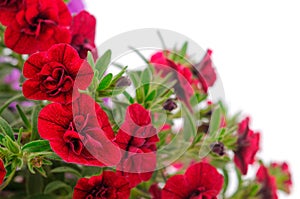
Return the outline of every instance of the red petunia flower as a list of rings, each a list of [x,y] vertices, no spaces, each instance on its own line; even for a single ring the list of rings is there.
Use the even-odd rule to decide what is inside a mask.
[[[125,120],[120,129],[116,137],[115,141],[119,146],[122,150],[122,158],[121,162],[117,165],[117,169],[120,173],[126,177],[132,187],[136,186],[138,184],[142,181],[146,181],[151,178],[152,174],[156,167],[156,144],[159,140],[156,129],[152,125],[149,111],[145,110],[141,105],[137,104],[131,104],[127,109]]]
[[[213,199],[217,199],[217,195],[218,195],[222,188],[223,182],[223,176],[218,173],[217,169],[210,165],[209,164],[200,162],[193,165],[188,168],[184,175],[176,175],[168,179],[165,186],[162,191],[162,199],[187,199],[185,198],[194,199],[198,198]]]
[[[71,35],[69,29],[68,29],[71,24],[72,17],[65,3],[61,0],[24,0],[24,6],[20,9],[16,15],[15,19],[11,20],[6,29],[4,38],[6,46],[10,48],[14,51],[21,54],[30,54],[34,53],[38,51],[45,51],[53,45],[59,43],[69,43],[71,40]],[[9,20],[7,17],[5,20]]]
[[[262,184],[262,188],[261,189],[258,193],[258,197],[259,195],[261,199],[278,199],[276,183],[276,178],[270,175],[268,170],[265,166],[261,165],[257,172],[256,177],[258,182]]]
[[[203,89],[207,94],[208,88],[213,86],[217,78],[217,77],[211,58],[212,51],[209,48],[201,61],[200,62],[200,63],[195,66],[197,70],[195,72],[198,77],[198,79],[202,86]]]
[[[234,161],[236,165],[240,170],[243,175],[246,175],[248,170],[248,166],[249,164],[253,164],[255,160],[255,156],[259,149],[260,135],[259,133],[255,133],[250,129],[249,128],[249,121],[250,119],[248,117],[241,122],[240,123],[238,129],[238,136],[237,147],[235,151],[234,152],[235,156],[234,157]]]
[[[0,186],[3,182],[6,174],[6,168],[5,170],[4,164],[1,158],[0,161]]]
[[[79,57],[77,52],[70,46],[66,44],[56,44],[46,52],[42,52],[31,55],[24,65],[23,73],[25,77],[30,78],[23,83],[23,93],[26,98],[40,100],[48,100],[60,103],[66,104],[77,98],[79,95],[78,89],[86,89],[89,85],[93,77],[93,70],[87,62]]]
[[[278,189],[279,189],[287,193],[290,193],[293,184],[292,181],[291,173],[289,167],[289,165],[285,162],[281,163],[272,163],[270,166],[269,170],[272,175],[276,177],[276,182]]]
[[[161,189],[158,185],[157,183],[153,184],[152,184],[149,189],[149,193],[151,194],[152,198],[153,199],[161,199],[162,190]]]
[[[174,85],[175,92],[178,98],[181,100],[192,110],[190,103],[190,99],[192,96],[194,92],[192,86],[191,86],[194,82],[190,69],[182,65],[176,63],[166,57],[167,52],[158,52],[153,55],[152,55],[150,59],[150,63],[152,63],[157,71],[160,72],[161,70],[163,78],[164,77],[169,73],[173,74],[172,80],[177,79],[178,83]]]
[[[67,106],[57,103],[50,104],[43,108],[40,113],[38,119],[38,130],[41,137],[49,141],[52,149],[64,160],[67,162],[76,163],[93,166],[104,166],[116,165],[120,159],[120,152],[118,147],[111,141],[114,137],[114,134],[110,125],[107,115],[93,99],[87,95],[82,94],[72,105]]]
[[[97,57],[97,52],[96,47],[94,42],[95,38],[96,24],[96,20],[94,16],[90,14],[86,11],[81,11],[80,13],[73,17],[73,19],[71,27],[71,32],[72,36],[71,45],[76,49],[79,54],[80,57],[84,59],[87,55],[87,52],[90,51],[94,54],[94,57]]]
[[[6,26],[8,26],[11,22],[11,21],[15,19],[17,12],[22,8],[23,4],[23,0],[3,0],[1,1],[0,2],[0,23],[1,23]]]
[[[128,199],[130,195],[130,189],[129,184],[123,176],[120,176],[115,173],[111,171],[105,171],[99,176],[94,176],[88,179],[89,178],[83,178],[79,179],[74,189],[73,198],[74,199],[92,199],[96,198],[107,199]]]

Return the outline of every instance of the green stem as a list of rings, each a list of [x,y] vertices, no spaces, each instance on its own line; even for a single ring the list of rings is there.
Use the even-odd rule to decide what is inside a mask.
[[[226,168],[223,168],[222,170],[224,178],[224,184],[222,194],[223,198],[225,198],[227,189],[228,188],[229,178],[228,172]]]
[[[136,193],[134,194],[137,195],[144,197],[142,198],[151,199],[152,198],[151,195],[137,188],[133,188],[135,189],[132,189],[132,192]]]
[[[21,94],[14,96],[6,101],[0,108],[0,116],[4,110],[13,102],[19,99],[24,98],[23,94],[21,92]]]

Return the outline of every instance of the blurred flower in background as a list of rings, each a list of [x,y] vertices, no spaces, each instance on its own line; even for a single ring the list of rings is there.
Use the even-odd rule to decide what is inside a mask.
[[[70,0],[70,1],[67,6],[68,6],[69,9],[71,13],[77,13],[83,10],[84,10],[85,6],[83,2],[83,0]]]

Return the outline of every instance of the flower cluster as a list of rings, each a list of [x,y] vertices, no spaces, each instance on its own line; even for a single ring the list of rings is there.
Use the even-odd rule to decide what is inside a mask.
[[[72,0],[68,2],[61,0],[5,0],[0,2],[0,43],[5,50],[0,49],[0,70],[5,72],[0,91],[1,96],[8,96],[0,107],[0,191],[0,198],[21,198],[26,192],[26,198],[63,198],[86,199],[99,198],[116,199],[139,198],[168,199],[202,199],[233,198],[277,199],[279,190],[288,194],[292,191],[292,177],[289,166],[286,162],[277,162],[265,163],[259,156],[261,133],[252,130],[249,117],[230,116],[223,102],[213,102],[210,98],[210,90],[217,82],[217,74],[212,59],[212,52],[209,48],[198,61],[189,55],[187,41],[182,45],[181,49],[169,48],[154,52],[150,57],[145,57],[141,52],[134,50],[144,60],[147,67],[132,71],[120,64],[116,64],[120,70],[116,73],[110,73],[112,51],[108,50],[98,57],[95,41],[96,18],[84,10],[84,3],[79,0]],[[238,185],[234,193],[228,192],[233,171],[237,177]],[[256,176],[250,178],[248,170],[256,170]]]

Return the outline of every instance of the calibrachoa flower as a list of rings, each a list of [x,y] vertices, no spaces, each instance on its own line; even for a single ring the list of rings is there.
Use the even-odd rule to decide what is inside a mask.
[[[89,85],[93,77],[93,72],[89,64],[84,60],[79,57],[77,52],[70,46],[66,44],[56,44],[46,52],[42,52],[31,55],[24,65],[23,74],[28,80],[25,81],[23,85],[23,93],[26,98],[40,100],[48,100],[65,104],[69,103],[79,96],[78,88],[79,89],[85,90]]]
[[[162,199],[187,199],[185,198],[194,199],[198,198],[213,199],[217,199],[217,195],[218,195],[222,188],[223,182],[223,176],[212,166],[206,163],[199,162],[193,165],[188,168],[184,175],[176,175],[168,179],[164,188],[162,192]]]
[[[151,194],[152,198],[153,199],[161,199],[162,190],[161,189],[158,185],[157,183],[153,184],[152,184],[149,189],[149,193]]]
[[[2,160],[1,158],[0,160],[0,186],[3,182],[6,174],[6,172],[3,161]]]
[[[234,152],[234,161],[236,165],[240,170],[243,175],[246,175],[248,170],[248,165],[254,163],[256,154],[259,149],[260,135],[259,133],[254,133],[254,131],[249,128],[249,123],[250,119],[248,117],[243,120],[243,121],[239,123],[238,132],[238,136],[237,147],[235,151]]]
[[[162,75],[163,77],[167,75],[168,73],[172,73],[173,75],[173,79],[171,80],[177,79],[178,83],[174,86],[175,91],[178,98],[185,102],[186,105],[191,109],[190,103],[189,101],[194,92],[191,86],[194,82],[190,69],[180,64],[178,64],[167,58],[166,55],[169,52],[158,52],[151,56],[150,61],[158,72],[162,71]]]
[[[16,13],[20,10],[23,5],[23,0],[3,0],[1,1],[0,2],[0,23],[1,23],[6,26],[10,24],[12,20],[14,20],[16,16]]]
[[[70,0],[68,4],[67,5],[71,13],[77,13],[83,10],[84,10],[85,7],[83,1],[81,0]]]
[[[5,33],[5,42],[6,46],[10,48],[16,52],[22,54],[30,54],[38,51],[42,51],[46,50],[55,44],[60,43],[69,43],[71,40],[71,35],[69,29],[68,29],[71,24],[72,17],[65,3],[61,0],[24,0],[24,6],[20,9],[18,11],[14,19],[4,19],[6,20],[10,20]]]
[[[127,179],[132,187],[136,186],[138,184],[142,181],[146,181],[150,179],[154,170],[156,166],[156,144],[159,140],[156,129],[152,125],[151,121],[150,112],[145,109],[139,104],[131,104],[127,109],[125,120],[120,129],[116,137],[115,141],[123,151],[122,155],[122,159],[119,165],[117,165],[117,170],[119,170],[122,175],[126,176]]]
[[[281,163],[272,163],[270,166],[269,170],[272,175],[276,177],[276,182],[278,189],[279,189],[287,193],[289,193],[291,192],[292,182],[291,172],[290,172],[288,164],[285,162]]]
[[[95,43],[94,44],[95,36],[96,24],[96,20],[94,16],[85,11],[81,11],[80,13],[73,17],[73,19],[71,27],[71,32],[72,36],[71,45],[76,49],[79,54],[80,57],[84,59],[87,55],[88,50],[89,51],[93,52],[95,58],[96,56],[97,58],[97,53]]]
[[[111,141],[114,137],[114,134],[111,128],[107,115],[93,99],[87,95],[83,94],[71,105],[67,106],[57,103],[50,104],[41,110],[38,119],[38,130],[41,137],[50,141],[51,148],[64,160],[67,162],[76,163],[93,166],[105,166],[116,165],[120,159],[120,155],[119,148]]]
[[[74,189],[73,198],[74,199],[128,199],[130,195],[130,189],[129,184],[123,176],[118,175],[115,173],[111,171],[105,171],[99,176],[94,176],[88,179],[89,178],[81,178],[77,183]]]
[[[275,177],[271,176],[269,173],[268,169],[263,165],[261,165],[257,172],[256,176],[257,180],[262,186],[261,190],[259,191],[258,196],[260,196],[261,199],[277,199],[278,197],[277,192],[276,181]]]
[[[209,48],[201,61],[200,62],[200,63],[195,66],[197,70],[193,72],[198,76],[198,79],[202,86],[203,89],[207,94],[208,88],[213,86],[215,82],[217,77],[216,74],[211,58],[212,51]]]

